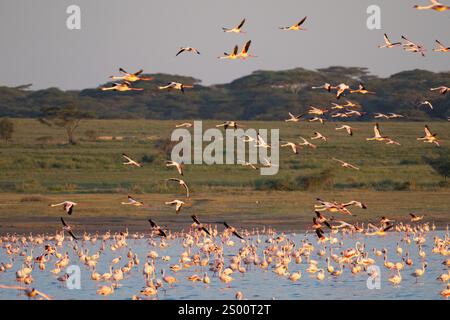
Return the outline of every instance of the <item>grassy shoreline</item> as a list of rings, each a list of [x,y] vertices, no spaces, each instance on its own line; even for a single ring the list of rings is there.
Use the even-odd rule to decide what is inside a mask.
[[[328,143],[316,141],[317,149],[301,149],[299,155],[295,155],[287,147],[280,150],[280,170],[276,176],[260,176],[258,171],[253,171],[238,165],[187,165],[185,179],[198,191],[213,191],[215,187],[232,188],[249,187],[258,190],[303,190],[310,191],[330,189],[391,191],[406,190],[416,191],[449,188],[448,184],[424,161],[424,157],[435,156],[443,150],[448,153],[448,142],[450,138],[449,123],[441,122],[428,123],[442,141],[442,149],[415,140],[423,134],[423,122],[402,122],[380,121],[382,132],[399,141],[402,146],[388,146],[383,143],[367,142],[366,138],[373,135],[373,123],[355,122],[345,122],[355,128],[355,135],[351,138],[344,132],[334,130],[337,123],[320,124],[303,122],[297,124],[285,123],[281,120],[266,122],[261,121],[241,122],[246,128],[279,128],[281,140],[298,141],[300,136],[310,138],[316,130],[330,138]],[[91,120],[82,122],[77,134],[80,143],[76,145],[66,145],[63,130],[50,128],[33,119],[14,119],[16,131],[12,141],[8,144],[0,143],[0,192],[37,193],[162,193],[172,191],[160,181],[177,173],[171,168],[165,168],[164,161],[168,157],[165,145],[177,121],[135,120]],[[122,166],[122,152],[128,153],[145,164],[139,169]],[[361,167],[359,172],[340,168],[332,159],[333,156]],[[85,136],[86,131],[95,131],[95,137],[121,137],[125,140],[96,140]],[[220,122],[207,120],[203,122],[204,129],[213,127]],[[324,180],[316,179],[325,174]]]
[[[142,231],[149,230],[147,219],[151,218],[173,230],[188,228],[191,223],[190,215],[197,214],[204,223],[220,223],[224,221],[246,228],[269,226],[282,230],[294,231],[305,230],[311,223],[314,212],[315,198],[319,196],[327,200],[348,201],[355,198],[367,204],[368,210],[352,209],[354,216],[335,215],[337,218],[352,222],[377,222],[381,216],[387,216],[398,221],[409,222],[409,212],[425,214],[425,221],[433,222],[440,227],[446,226],[450,212],[450,191],[420,192],[361,192],[357,194],[351,191],[324,191],[319,193],[266,191],[236,190],[236,192],[227,194],[215,193],[197,193],[187,202],[187,206],[177,215],[172,207],[165,206],[164,201],[176,198],[177,194],[142,194],[135,196],[149,206],[147,208],[123,206],[119,203],[125,200],[126,196],[115,194],[28,195],[0,193],[0,235],[9,232],[53,232],[61,227],[59,217],[64,217],[73,224],[78,232],[103,232],[109,230],[123,230],[127,227],[132,231]],[[60,208],[51,208],[47,204],[68,199],[77,202],[73,215],[69,216]]]
[[[165,183],[164,179],[178,176],[175,169],[163,166],[167,155],[164,145],[176,124],[184,121],[136,120],[91,120],[82,122],[77,134],[80,144],[67,146],[63,130],[50,128],[32,119],[13,119],[16,129],[13,139],[9,144],[0,143],[0,232],[54,231],[59,226],[59,217],[65,213],[60,208],[49,208],[48,203],[71,199],[79,203],[71,220],[79,230],[89,230],[130,227],[139,230],[148,230],[147,218],[152,217],[179,229],[190,225],[189,215],[196,214],[205,222],[227,221],[251,227],[265,224],[277,227],[297,229],[297,225],[303,228],[311,223],[315,198],[320,197],[326,200],[347,201],[355,199],[366,203],[370,208],[362,212],[355,210],[356,217],[349,217],[349,221],[375,221],[383,215],[407,221],[409,212],[424,213],[429,220],[441,224],[447,223],[450,216],[450,186],[423,159],[428,156],[436,156],[438,152],[448,152],[450,137],[449,123],[441,121],[426,122],[442,141],[442,149],[416,140],[423,132],[424,122],[379,121],[382,132],[400,142],[402,146],[392,146],[365,140],[373,134],[373,122],[345,122],[356,129],[353,137],[334,129],[342,123],[284,123],[284,118],[277,121],[240,121],[247,128],[279,128],[282,140],[299,141],[300,136],[310,138],[316,130],[329,138],[328,143],[315,141],[317,149],[301,149],[298,156],[285,147],[280,150],[280,172],[275,176],[262,176],[257,171],[237,165],[186,165],[184,178],[189,184],[192,195],[189,206],[177,217],[173,209],[165,206],[163,202],[183,197],[178,185]],[[143,210],[121,206],[129,193],[151,206]],[[143,168],[124,167],[121,155],[124,151],[145,164]],[[359,171],[339,167],[331,157],[339,158],[361,167]],[[203,120],[203,129],[215,127],[221,121]],[[100,140],[96,137],[123,137],[115,140]],[[40,195],[40,200],[25,199],[34,194]]]

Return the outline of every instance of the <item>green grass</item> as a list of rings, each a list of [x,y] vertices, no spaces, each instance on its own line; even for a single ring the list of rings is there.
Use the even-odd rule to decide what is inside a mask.
[[[310,222],[316,197],[341,201],[355,199],[367,202],[369,209],[358,214],[354,221],[369,220],[385,215],[406,219],[409,212],[421,212],[436,221],[447,222],[450,205],[450,189],[442,184],[443,178],[438,175],[423,161],[423,157],[433,155],[438,148],[415,140],[423,134],[423,122],[380,122],[382,133],[399,141],[402,146],[392,146],[364,140],[373,134],[373,123],[349,123],[356,128],[353,138],[335,129],[335,123],[318,124],[310,123],[287,124],[282,121],[272,122],[241,122],[248,128],[279,128],[282,140],[298,141],[298,136],[311,137],[316,130],[330,138],[328,143],[317,142],[317,150],[303,149],[296,156],[284,147],[280,152],[280,172],[275,176],[261,176],[258,171],[236,165],[188,165],[185,170],[185,178],[190,186],[192,195],[190,207],[177,217],[172,209],[163,205],[164,201],[184,197],[178,186],[165,183],[164,179],[178,176],[174,168],[164,167],[165,155],[155,147],[155,142],[170,137],[176,121],[136,120],[91,120],[83,122],[77,132],[79,143],[75,145],[66,145],[64,130],[47,127],[32,119],[14,119],[16,132],[11,143],[0,143],[0,229],[14,231],[34,228],[47,230],[59,226],[58,218],[63,212],[58,208],[49,208],[48,203],[69,198],[80,203],[72,220],[101,230],[105,225],[123,226],[123,221],[138,228],[146,228],[145,219],[151,215],[163,220],[186,222],[187,216],[194,213],[213,221],[225,219],[242,223],[259,224],[265,223],[277,225],[282,222],[293,227]],[[439,135],[444,151],[450,144],[450,122],[429,122],[430,129]],[[143,209],[120,206],[128,194],[133,194],[147,202],[151,207]],[[140,160],[145,157],[147,161],[142,169],[122,166],[122,151]],[[123,136],[123,141],[107,141],[89,140],[83,133],[94,129],[96,136]],[[332,161],[333,156],[361,167],[360,172],[342,168]],[[213,127],[220,122],[203,121],[204,129]],[[273,188],[291,191],[280,192]],[[41,196],[30,198],[34,193]]]
[[[34,120],[16,119],[16,132],[12,142],[0,145],[0,191],[4,192],[91,193],[135,191],[150,192],[163,192],[167,189],[160,180],[176,174],[174,170],[163,167],[165,155],[154,147],[155,140],[169,138],[176,122],[172,121],[138,120],[96,120],[84,121],[78,131],[79,145],[66,145],[64,130],[47,127]],[[253,187],[262,180],[294,180],[300,177],[317,175],[330,167],[335,188],[375,190],[389,189],[431,190],[436,189],[442,179],[421,159],[436,152],[437,147],[419,142],[415,139],[423,133],[423,122],[380,122],[382,132],[398,140],[402,145],[398,147],[375,142],[366,142],[365,138],[371,136],[373,123],[351,123],[356,129],[353,138],[335,130],[334,122],[323,125],[307,123],[289,124],[279,122],[242,122],[248,128],[280,128],[281,139],[296,141],[299,136],[310,137],[314,131],[319,131],[330,138],[329,143],[316,142],[319,146],[316,150],[302,149],[300,155],[294,155],[288,149],[282,148],[280,171],[276,176],[261,176],[256,172],[243,167],[228,165],[193,165],[186,168],[186,178],[197,191],[220,187]],[[125,151],[139,160],[146,156],[153,159],[153,163],[146,163],[143,169],[123,167],[121,155]],[[445,147],[450,139],[449,123],[433,122],[429,124],[433,131],[438,133]],[[97,136],[124,136],[124,141],[85,141],[84,131],[94,130]],[[340,168],[332,161],[333,156],[362,167],[360,172]],[[218,122],[204,121],[204,128],[212,127]],[[52,137],[52,141],[42,142],[41,137]],[[294,184],[293,189],[300,188]]]

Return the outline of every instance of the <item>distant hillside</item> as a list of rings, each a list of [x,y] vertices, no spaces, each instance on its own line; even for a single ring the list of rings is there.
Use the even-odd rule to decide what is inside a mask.
[[[0,116],[19,117],[39,117],[43,107],[77,104],[80,108],[90,111],[98,118],[194,119],[225,119],[268,120],[285,119],[288,112],[299,113],[305,112],[310,105],[329,108],[332,102],[336,102],[334,95],[323,90],[312,90],[310,86],[319,86],[326,82],[336,85],[344,82],[355,88],[361,80],[370,91],[375,91],[376,95],[348,95],[341,100],[349,99],[362,104],[363,110],[369,113],[380,112],[385,113],[392,112],[407,115],[409,120],[442,119],[450,116],[450,94],[444,96],[434,92],[430,92],[429,88],[443,85],[450,86],[450,72],[435,73],[421,70],[408,71],[395,74],[388,78],[380,78],[369,74],[368,70],[364,68],[331,67],[314,71],[300,68],[283,71],[258,71],[227,84],[207,86],[201,86],[200,80],[184,76],[161,74],[151,74],[155,81],[137,83],[133,86],[145,88],[145,91],[125,93],[101,91],[97,88],[78,91],[62,91],[56,88],[41,90],[25,90],[27,86],[14,88],[0,87]],[[187,93],[158,91],[157,86],[172,81],[195,84],[195,89],[186,90]],[[424,106],[419,107],[420,101],[428,100],[432,102],[434,111]],[[360,120],[373,118],[366,116]]]

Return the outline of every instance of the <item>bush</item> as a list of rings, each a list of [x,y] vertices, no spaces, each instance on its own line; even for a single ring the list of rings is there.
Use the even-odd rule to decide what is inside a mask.
[[[289,165],[289,168],[293,170],[298,170],[307,169],[309,168],[305,168],[301,165],[303,164],[298,163],[294,163],[294,164]]]
[[[97,134],[98,133],[94,130],[86,130],[84,133],[84,135],[87,139],[92,141],[96,140]]]
[[[323,190],[332,189],[334,185],[334,175],[331,169],[326,169],[318,174],[297,177],[296,181],[296,185],[298,189],[307,191],[308,190]]]
[[[156,140],[154,144],[155,149],[159,151],[165,158],[170,158],[173,147],[179,142],[173,141],[172,141],[169,139],[161,139],[163,138]]]
[[[147,154],[143,156],[141,162],[145,163],[150,164],[154,162],[156,158],[156,156],[152,154],[148,154],[147,156]]]
[[[140,185],[136,184],[132,186],[130,190],[131,192],[131,193],[135,194],[139,194],[143,193],[143,189]]]
[[[416,160],[408,159],[404,159],[399,162],[399,165],[415,165],[420,164],[420,162]]]
[[[20,200],[20,202],[41,202],[48,201],[47,198],[45,198],[39,195],[29,195],[31,196],[22,197]]]
[[[399,182],[393,181],[389,179],[385,179],[380,181],[371,183],[371,186],[377,191],[406,191],[410,190],[410,182]]]
[[[30,180],[30,181],[23,182],[15,185],[15,190],[18,192],[30,193],[33,192],[39,192],[46,191],[46,188],[42,185],[41,185],[39,181],[34,180]]]
[[[56,169],[61,169],[68,168],[68,166],[60,162],[55,162],[51,164],[51,168]]]
[[[13,132],[14,132],[14,123],[7,118],[3,118],[0,122],[0,138],[4,140],[7,144],[8,140],[11,140]]]
[[[64,185],[64,191],[69,192],[73,192],[77,190],[78,186],[75,184],[68,183]]]
[[[450,186],[450,182],[448,181],[441,181],[438,183],[439,187],[444,188],[449,188]]]
[[[262,178],[258,179],[253,182],[253,186],[255,190],[264,191],[270,190],[279,191],[289,191],[300,190],[304,191],[317,190],[331,190],[334,186],[334,175],[330,169],[327,169],[317,174],[313,174],[305,176],[299,176],[295,179],[285,178]]]
[[[450,158],[449,154],[450,152],[446,149],[444,149],[439,152],[439,156],[437,158],[425,157],[424,158],[425,162],[432,167],[435,172],[440,175],[444,178],[444,181],[447,181],[447,179],[450,175]]]
[[[295,184],[291,181],[286,179],[266,178],[259,178],[261,179],[256,179],[254,182],[254,189],[260,191],[266,191],[270,190],[277,191],[291,191],[295,190]]]
[[[346,183],[336,183],[334,186],[334,188],[339,189],[360,189],[366,187],[366,184],[362,182],[348,182]]]

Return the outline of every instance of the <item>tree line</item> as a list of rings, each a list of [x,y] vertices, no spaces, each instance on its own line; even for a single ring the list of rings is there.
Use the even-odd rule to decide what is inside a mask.
[[[365,84],[368,90],[375,91],[376,95],[347,95],[342,98],[361,104],[366,115],[352,120],[366,121],[373,119],[372,113],[398,113],[406,116],[403,120],[416,121],[435,119],[447,119],[450,115],[450,94],[442,95],[436,92],[431,92],[430,88],[443,85],[450,86],[450,72],[437,73],[421,70],[404,71],[385,78],[381,78],[371,74],[366,68],[336,66],[317,70],[308,70],[301,68],[282,71],[257,71],[226,84],[203,86],[200,80],[191,77],[163,74],[149,74],[155,81],[135,83],[134,86],[144,88],[142,92],[104,92],[98,89],[109,84],[103,84],[97,88],[67,91],[54,88],[39,90],[29,90],[28,86],[14,87],[0,87],[0,117],[12,117],[45,118],[57,108],[74,106],[82,113],[91,117],[103,119],[208,119],[259,120],[284,120],[288,112],[297,113],[305,113],[311,105],[326,108],[331,107],[331,102],[337,102],[334,95],[324,90],[312,90],[311,86],[319,86],[326,82],[336,85],[343,82],[356,89],[361,81]],[[194,89],[185,93],[160,91],[157,87],[171,81],[195,85]],[[432,101],[433,109],[419,105],[425,100]]]

